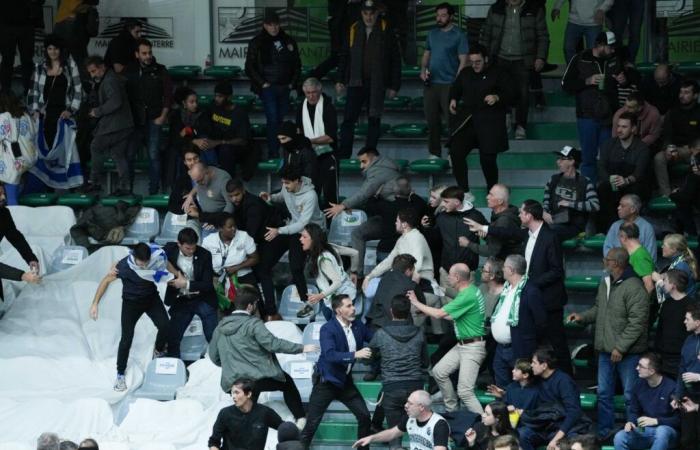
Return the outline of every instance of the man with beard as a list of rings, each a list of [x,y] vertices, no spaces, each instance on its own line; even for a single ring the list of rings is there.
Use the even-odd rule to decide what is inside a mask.
[[[134,53],[137,49],[136,44],[137,40],[140,39],[143,31],[141,23],[135,19],[124,22],[124,26],[120,33],[109,42],[104,58],[107,66],[120,74],[134,58]]]

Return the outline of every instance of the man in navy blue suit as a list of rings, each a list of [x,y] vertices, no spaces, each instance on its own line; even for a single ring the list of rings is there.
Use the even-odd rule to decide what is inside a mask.
[[[308,448],[327,408],[334,399],[340,401],[354,414],[358,422],[358,439],[370,435],[370,415],[364,400],[354,383],[351,371],[356,359],[369,359],[371,355],[370,348],[362,346],[369,343],[373,333],[360,321],[355,321],[355,308],[351,299],[346,295],[333,296],[331,306],[336,316],[321,327],[320,334],[321,353],[314,372],[314,384],[309,401],[306,425],[301,434],[301,442]]]

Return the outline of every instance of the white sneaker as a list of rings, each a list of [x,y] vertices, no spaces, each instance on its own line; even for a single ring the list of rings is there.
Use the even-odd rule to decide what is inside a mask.
[[[523,140],[527,139],[527,136],[526,131],[522,126],[518,125],[515,130],[515,139],[518,140]]]
[[[306,424],[306,418],[302,417],[302,418],[297,419],[295,423],[300,432],[305,428]]]
[[[125,379],[125,375],[117,375],[116,381],[115,381],[113,389],[116,391],[121,392],[126,391],[127,387]]]

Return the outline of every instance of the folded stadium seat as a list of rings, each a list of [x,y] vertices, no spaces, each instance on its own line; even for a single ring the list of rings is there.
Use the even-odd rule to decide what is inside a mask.
[[[66,206],[74,208],[87,208],[97,203],[97,196],[92,194],[72,193],[67,193],[65,194],[61,194],[57,200],[58,205]]]
[[[75,213],[70,207],[62,206],[31,207],[20,205],[7,207],[11,214],[16,226],[23,234],[30,245],[39,247],[46,256],[53,254],[56,248],[71,243],[70,228],[77,223]],[[2,251],[8,251],[7,247],[12,247],[8,240],[3,240],[0,244]]]
[[[361,394],[364,399],[372,402],[376,402],[380,393],[382,389],[382,385],[381,381],[355,381],[355,384],[358,390]]]
[[[496,397],[486,391],[478,389],[475,389],[475,393],[480,403],[484,406],[496,400]]]
[[[58,195],[54,193],[33,193],[31,194],[27,194],[20,196],[19,200],[19,204],[21,205],[33,207],[50,206],[56,203]]]
[[[231,99],[232,103],[237,106],[241,106],[250,109],[255,99],[255,96],[249,95],[240,94],[238,95],[234,95]]]
[[[402,78],[418,78],[420,74],[421,70],[420,66],[414,65],[406,65],[402,66],[401,71]]]
[[[656,212],[668,212],[672,211],[676,209],[676,205],[670,198],[666,197],[657,197],[651,199],[648,204],[649,210]]]
[[[121,243],[123,245],[135,245],[141,242],[150,242],[157,236],[160,230],[160,222],[158,213],[154,208],[146,207],[142,207],[139,212],[135,220],[125,231],[125,236]]]
[[[145,374],[143,383],[140,388],[133,393],[134,397],[141,398],[146,398],[161,401],[169,401],[175,399],[177,389],[185,385],[186,381],[186,370],[183,361],[179,359],[166,357],[152,360],[148,365]]]
[[[51,258],[51,262],[47,272],[48,274],[62,271],[71,268],[79,263],[88,256],[88,252],[85,247],[73,245],[69,245],[65,246],[61,246],[55,250]]]
[[[413,161],[409,165],[409,169],[413,172],[421,174],[428,174],[429,182],[429,189],[434,185],[434,175],[436,174],[445,173],[449,167],[449,162],[445,159],[422,159]]]
[[[272,175],[278,172],[282,165],[282,159],[267,159],[269,160],[260,161],[257,166],[258,171],[262,173],[266,174],[267,182],[267,192],[270,192],[272,188],[271,186],[272,182]]]
[[[210,77],[220,79],[228,79],[236,77],[242,72],[242,68],[240,66],[230,65],[214,65],[203,70],[204,75]]]
[[[202,70],[200,66],[194,65],[175,65],[167,68],[169,75],[174,79],[181,80],[185,80],[197,77]]]
[[[214,96],[209,94],[202,94],[197,96],[198,105],[200,106],[204,106],[204,107],[212,105],[214,100]]]
[[[577,140],[577,128],[575,122],[569,122],[559,123],[548,122],[544,123],[530,123],[527,127],[527,137],[531,140]]]
[[[208,344],[204,335],[201,319],[195,315],[185,331],[180,346],[180,358],[184,361],[197,361],[208,351]]]
[[[596,236],[586,237],[581,240],[581,244],[585,247],[590,249],[601,250],[603,248],[606,236],[604,235],[594,235]]]
[[[587,410],[594,410],[597,405],[597,397],[595,394],[587,393],[580,393],[580,402],[582,409]]]
[[[305,345],[316,345],[320,346],[320,331],[321,327],[326,323],[324,322],[312,322],[305,327],[303,332],[302,343]],[[307,353],[306,356],[307,360],[312,361],[317,361],[320,355],[319,353]]]
[[[390,131],[393,136],[403,138],[418,138],[427,136],[428,132],[428,126],[424,123],[417,123],[406,123],[398,124],[392,127]]]
[[[141,202],[142,206],[154,208],[158,210],[166,210],[168,206],[169,202],[169,194],[156,194],[154,195],[149,195],[143,198]]]
[[[295,285],[291,284],[285,288],[281,297],[278,313],[281,315],[284,320],[292,323],[293,324],[308,324],[319,311],[319,306],[318,304],[314,306],[314,312],[311,316],[303,318],[297,318],[296,314],[301,309],[304,304],[300,298]],[[307,289],[308,293],[318,293],[318,290],[315,285],[308,284]]]
[[[409,164],[409,160],[405,159],[394,159],[394,161],[397,165],[399,169],[401,172],[405,171]]]
[[[360,136],[366,136],[368,132],[368,123],[357,123],[354,129],[355,135]],[[388,123],[380,123],[380,136],[390,131],[391,127]]]
[[[396,96],[391,98],[385,99],[384,103],[384,107],[389,110],[409,110],[411,103],[411,98],[407,96]]]
[[[342,174],[356,173],[360,173],[361,171],[360,163],[359,159],[341,159],[339,165],[339,172]]]
[[[162,227],[158,236],[155,238],[155,242],[159,245],[163,245],[168,242],[172,242],[176,241],[179,231],[185,228],[187,220],[187,214],[176,215],[169,211],[168,211],[164,217]]]
[[[615,395],[614,398],[614,408],[616,412],[624,412],[626,411],[625,404],[625,400],[624,395]]]
[[[578,247],[579,242],[579,238],[571,238],[573,239],[569,239],[562,242],[562,248],[567,249],[574,249]]]
[[[143,197],[137,194],[131,194],[133,195],[114,197],[116,196],[109,196],[103,197],[98,201],[104,206],[114,206],[120,201],[125,202],[129,206],[139,205]]]
[[[367,216],[365,212],[357,209],[354,209],[349,212],[343,211],[332,219],[328,236],[329,242],[344,246],[350,246],[352,232],[359,226],[367,221]]]
[[[266,124],[264,123],[252,123],[251,126],[251,130],[254,137],[265,137],[266,133]]]
[[[579,291],[596,291],[598,287],[600,281],[600,277],[588,276],[567,276],[565,280],[565,285],[566,289],[574,290]]]

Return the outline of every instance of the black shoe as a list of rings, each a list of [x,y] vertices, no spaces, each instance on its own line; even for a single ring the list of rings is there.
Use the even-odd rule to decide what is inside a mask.
[[[310,304],[305,304],[304,307],[299,310],[296,314],[297,318],[305,318],[311,316],[314,312],[313,306],[309,305]]]

